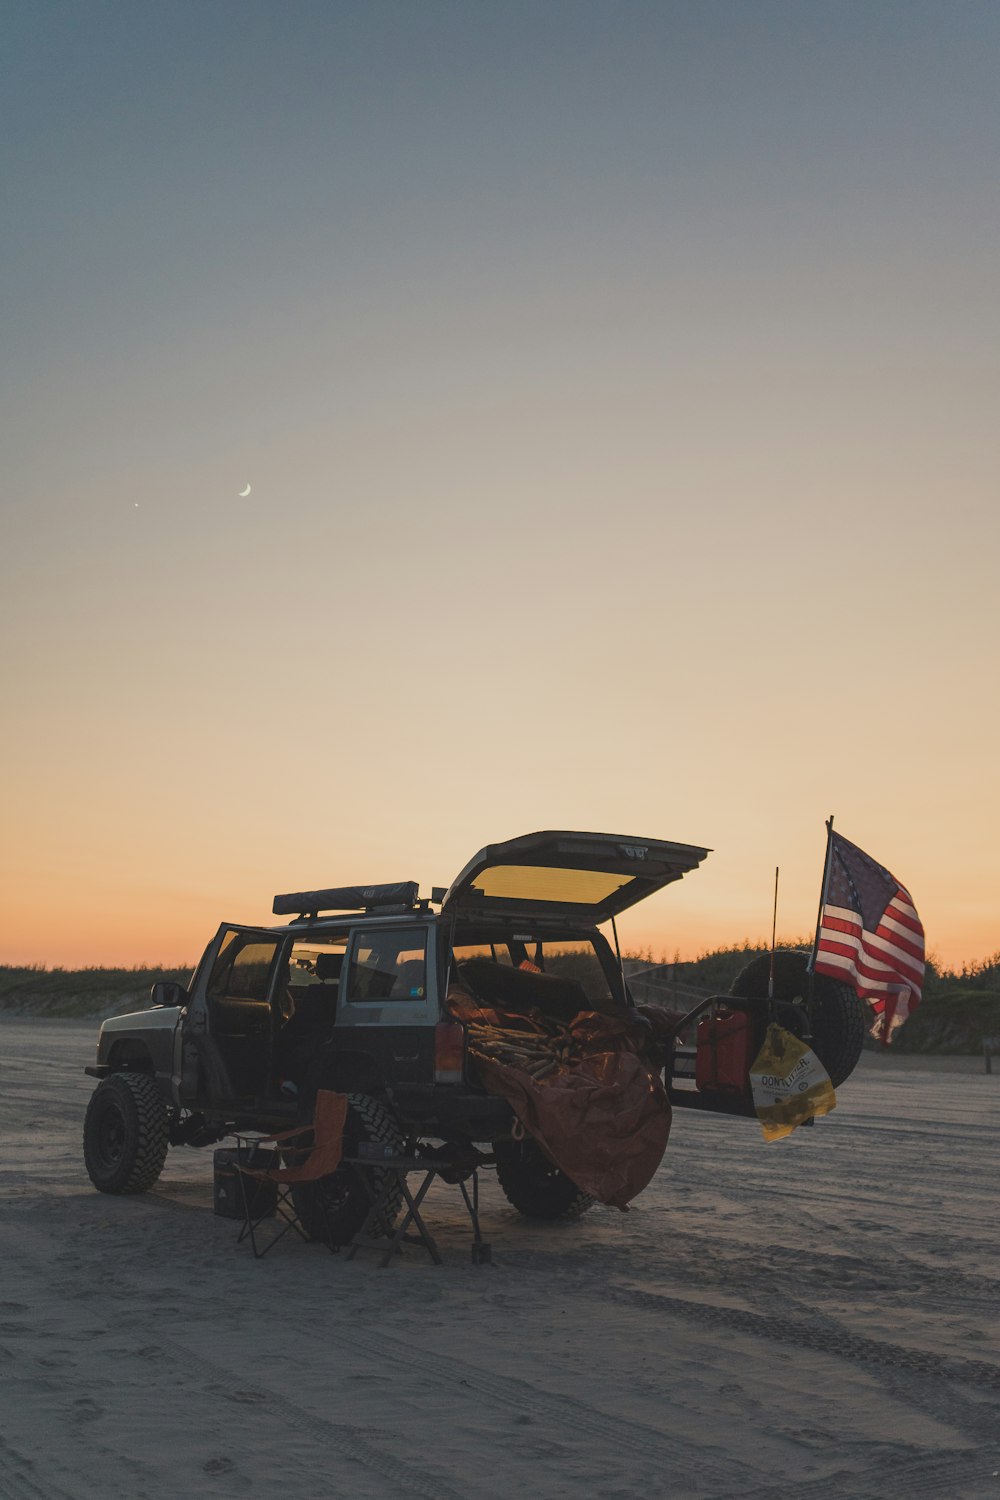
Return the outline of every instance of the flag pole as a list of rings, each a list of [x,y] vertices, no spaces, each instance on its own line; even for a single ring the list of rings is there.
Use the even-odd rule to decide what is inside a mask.
[[[773,911],[772,938],[768,986],[768,1000],[773,1003],[774,993],[775,959],[776,937],[776,919],[778,892],[779,867],[776,867],[775,874],[774,905]]]
[[[830,815],[826,822],[827,840],[823,876],[818,907],[813,947],[807,967],[808,979],[808,1002],[811,1008],[813,998],[814,986],[815,964],[819,941],[823,910],[826,903],[830,869],[834,815]]]

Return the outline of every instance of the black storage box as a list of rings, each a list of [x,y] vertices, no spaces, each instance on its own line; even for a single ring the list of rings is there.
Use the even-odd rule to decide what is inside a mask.
[[[230,1219],[243,1220],[245,1216],[243,1195],[239,1178],[240,1166],[264,1169],[279,1165],[277,1151],[254,1146],[237,1149],[229,1148],[219,1149],[214,1152],[214,1211],[216,1215]],[[274,1182],[244,1175],[247,1200],[251,1215],[255,1220],[276,1215],[277,1186]]]

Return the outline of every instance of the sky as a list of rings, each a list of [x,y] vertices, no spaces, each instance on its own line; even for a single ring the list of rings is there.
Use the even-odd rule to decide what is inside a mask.
[[[264,921],[275,892],[401,878],[444,886],[482,845],[545,827],[607,831],[711,846],[703,868],[622,918],[622,944],[686,958],[718,943],[769,935],[775,866],[780,867],[778,931],[790,938],[813,934],[828,817],[910,888],[937,960],[954,965],[1000,951],[998,378],[1000,374],[1000,7],[977,0],[754,0],[425,0],[21,2],[5,4],[0,110],[0,444],[1,962],[60,964],[193,962],[221,920]]]

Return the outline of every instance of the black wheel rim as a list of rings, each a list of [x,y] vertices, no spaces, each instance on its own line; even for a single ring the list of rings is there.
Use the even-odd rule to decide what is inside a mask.
[[[126,1129],[124,1117],[118,1107],[110,1106],[103,1111],[98,1121],[97,1140],[98,1152],[103,1163],[108,1166],[116,1166],[122,1161],[125,1149]]]

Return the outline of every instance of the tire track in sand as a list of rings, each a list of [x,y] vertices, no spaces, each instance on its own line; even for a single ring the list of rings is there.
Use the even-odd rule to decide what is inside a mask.
[[[695,1302],[637,1288],[607,1286],[602,1293],[602,1297],[628,1305],[662,1311],[751,1335],[841,1357],[853,1362],[905,1369],[942,1380],[954,1380],[992,1390],[1000,1390],[1000,1366],[983,1361],[959,1360],[842,1331],[821,1329],[786,1318],[769,1316],[734,1308]]]
[[[165,1353],[180,1363],[185,1370],[199,1370],[232,1399],[240,1403],[258,1403],[267,1413],[280,1415],[283,1424],[311,1437],[349,1461],[354,1462],[380,1475],[394,1486],[394,1493],[418,1496],[422,1500],[463,1500],[467,1498],[430,1469],[407,1462],[382,1451],[359,1435],[349,1424],[334,1422],[315,1415],[279,1393],[236,1376],[222,1363],[197,1353],[181,1340],[157,1335],[150,1352]],[[329,1481],[324,1474],[322,1483],[327,1486]]]
[[[83,1493],[79,1484],[73,1476],[69,1476],[74,1487],[70,1490],[48,1481],[38,1474],[34,1460],[25,1455],[4,1437],[0,1435],[0,1500],[80,1500]],[[93,1489],[88,1488],[86,1494],[97,1494]]]
[[[411,1367],[420,1380],[431,1376],[435,1381],[492,1404],[499,1403],[522,1415],[540,1416],[569,1431],[582,1431],[604,1438],[612,1451],[626,1444],[630,1453],[640,1453],[664,1472],[689,1474],[691,1482],[699,1492],[708,1484],[736,1487],[721,1491],[732,1495],[746,1480],[745,1464],[725,1463],[712,1458],[703,1445],[660,1432],[634,1419],[608,1414],[576,1397],[544,1391],[526,1378],[487,1373],[453,1353],[443,1356],[383,1332],[370,1339],[354,1329],[326,1328],[324,1338],[363,1354],[366,1358],[388,1362],[392,1368]],[[282,1317],[282,1328],[291,1327],[290,1321]],[[301,1328],[303,1336],[312,1330]]]
[[[466,1500],[435,1471],[392,1456],[361,1437],[349,1424],[338,1423],[316,1416],[277,1392],[237,1376],[223,1364],[194,1351],[181,1341],[155,1334],[143,1351],[148,1359],[164,1354],[186,1372],[201,1371],[214,1389],[241,1406],[253,1405],[265,1416],[279,1417],[282,1429],[290,1426],[337,1453],[344,1459],[378,1475],[391,1485],[393,1494],[416,1497],[420,1500]],[[83,1500],[79,1484],[70,1492],[31,1478],[31,1460],[23,1460],[8,1473],[0,1473],[0,1500]],[[21,1262],[36,1282],[44,1279],[57,1302],[61,1294],[53,1277],[40,1272],[37,1262],[23,1249],[7,1245],[3,1253],[11,1260]],[[132,1293],[141,1301],[143,1287],[119,1267],[115,1274],[121,1291]],[[318,1468],[311,1476],[318,1494],[333,1496],[328,1473]],[[103,1324],[93,1324],[94,1335],[108,1332]],[[80,1439],[93,1448],[89,1433],[81,1432]],[[9,1497],[2,1491],[10,1476],[12,1485]],[[124,1463],[126,1454],[114,1455]]]
[[[792,1489],[796,1500],[864,1500],[955,1500],[966,1485],[995,1486],[990,1461],[983,1458],[981,1450],[967,1451],[945,1454],[933,1454],[920,1458],[897,1454],[882,1457],[867,1470],[855,1475],[840,1471],[823,1479],[796,1483]],[[743,1491],[739,1500],[789,1500],[790,1486],[770,1486]]]

